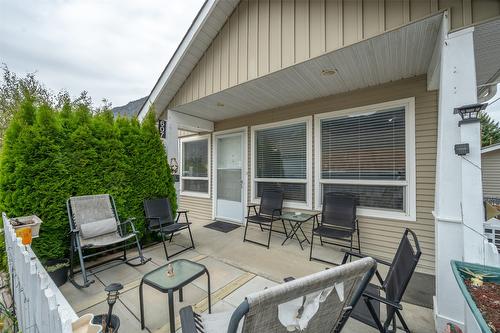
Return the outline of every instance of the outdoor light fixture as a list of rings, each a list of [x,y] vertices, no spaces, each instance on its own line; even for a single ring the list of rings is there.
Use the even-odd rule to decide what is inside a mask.
[[[103,326],[103,333],[110,333],[118,331],[120,324],[120,320],[118,316],[112,314],[113,308],[118,299],[119,295],[119,291],[123,289],[123,285],[119,283],[111,283],[110,285],[106,286],[104,290],[107,292],[108,314],[95,315],[91,323]]]
[[[170,167],[171,171],[173,174],[177,174],[178,170],[178,163],[175,157],[174,157],[170,159]]]
[[[459,156],[463,156],[467,155],[470,151],[470,148],[468,143],[465,143],[461,144],[457,144],[454,146],[455,154]]]
[[[476,103],[478,104],[465,105],[454,109],[454,114],[459,114],[462,119],[459,123],[459,127],[461,124],[466,123],[477,122],[479,118],[479,113],[485,109],[488,104],[489,103]]]

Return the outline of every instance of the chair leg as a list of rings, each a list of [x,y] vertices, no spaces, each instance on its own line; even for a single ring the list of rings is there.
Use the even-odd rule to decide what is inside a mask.
[[[310,252],[309,261],[313,260],[312,259],[313,244],[314,238],[314,232],[312,232],[311,241],[310,248]]]
[[[243,242],[247,241],[246,240],[246,237],[248,225],[249,224],[247,220],[245,227],[244,234]]]
[[[146,260],[144,257],[141,246],[139,239],[137,235],[137,234],[135,235],[137,247],[140,259],[140,263],[143,264],[152,259],[150,259]],[[125,254],[126,256],[126,253]]]
[[[357,233],[358,249],[358,253],[362,254],[361,253],[360,238],[359,228],[356,229]]]
[[[272,230],[272,222],[269,227],[269,232],[267,245],[267,249],[271,248],[270,247],[270,243]]]
[[[189,223],[188,226],[188,230],[192,246],[193,249],[195,249],[195,246],[192,234]]]
[[[165,242],[165,237],[164,233],[160,233],[162,234],[162,242],[163,246],[167,261],[169,260],[169,258],[166,245]]]
[[[70,279],[73,279],[74,275],[74,238],[72,234],[70,244],[70,260],[69,275]]]
[[[284,227],[285,236],[288,237],[288,233],[285,225],[285,222],[282,218],[281,222],[282,220],[283,229]]]
[[[403,318],[403,317],[399,310],[396,310],[396,314],[400,321],[402,325],[404,330],[406,331],[404,332],[410,333],[410,330],[405,321]]]
[[[173,231],[170,236],[169,243],[171,243],[174,235]]]
[[[382,325],[379,318],[378,317],[375,310],[372,305],[369,298],[365,298],[364,300],[373,319],[380,333],[385,333],[386,331]]]
[[[83,287],[85,288],[89,286],[90,284],[94,282],[94,280],[90,281],[88,280],[87,273],[85,269],[85,267],[83,255],[82,250],[80,246],[77,246],[78,253],[80,261],[81,271],[83,279]]]

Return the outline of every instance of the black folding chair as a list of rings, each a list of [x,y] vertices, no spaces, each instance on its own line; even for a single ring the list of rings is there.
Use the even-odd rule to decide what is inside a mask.
[[[246,218],[247,222],[245,228],[243,242],[247,241],[258,245],[265,246],[269,249],[271,234],[273,232],[283,233],[276,230],[272,230],[272,226],[273,222],[281,220],[284,230],[285,236],[287,232],[284,221],[281,218],[283,202],[283,192],[275,190],[264,190],[262,193],[260,205],[254,204],[248,205],[248,215]],[[246,238],[248,226],[251,223],[259,225],[262,232],[265,230],[269,231],[267,244],[251,240]],[[250,215],[252,207],[254,211],[254,215]]]
[[[190,227],[190,223],[188,219],[187,210],[177,210],[177,215],[175,219],[173,217],[170,202],[167,198],[159,198],[157,199],[148,199],[144,201],[144,206],[147,223],[147,227],[148,231],[157,233],[161,235],[164,249],[167,261],[174,256],[190,249],[194,249],[195,247]],[[183,249],[169,256],[165,242],[165,236],[170,236],[169,243],[171,242],[175,233],[187,229],[188,231],[191,242],[191,246]],[[180,224],[179,220],[182,213],[185,217],[185,222]]]
[[[403,328],[406,332],[410,331],[401,313],[402,307],[401,302],[405,291],[418,263],[421,253],[418,240],[414,232],[410,229],[406,229],[398,247],[397,251],[392,263],[377,259],[375,259],[378,263],[388,266],[389,270],[384,281],[377,269],[375,273],[380,284],[379,286],[370,283],[363,294],[364,302],[358,302],[351,316],[356,319],[364,323],[377,329],[383,333],[396,331],[396,315],[399,320]],[[386,305],[387,311],[386,318],[383,324],[380,318],[380,307],[381,303]],[[363,258],[359,253],[347,252],[344,257],[343,264],[351,257]],[[410,234],[413,240],[413,245],[408,236]],[[381,292],[385,292],[385,297],[381,296]],[[389,329],[392,322],[392,330]]]
[[[339,264],[319,258],[313,256],[313,251],[314,237],[319,236],[321,246],[328,244],[343,247],[348,246],[350,251],[355,250],[361,253],[358,221],[356,216],[357,200],[354,196],[348,194],[338,193],[326,193],[324,196],[321,217],[321,221],[313,225],[309,260],[315,260],[335,265]],[[356,232],[357,236],[357,247],[353,247],[353,237]],[[323,241],[324,238],[337,240],[335,242]]]

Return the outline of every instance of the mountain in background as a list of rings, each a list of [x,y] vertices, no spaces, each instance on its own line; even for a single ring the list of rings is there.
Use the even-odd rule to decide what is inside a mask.
[[[112,108],[112,111],[115,116],[123,116],[131,118],[137,116],[141,108],[148,97],[149,96],[145,96],[145,97],[130,102],[125,105]]]

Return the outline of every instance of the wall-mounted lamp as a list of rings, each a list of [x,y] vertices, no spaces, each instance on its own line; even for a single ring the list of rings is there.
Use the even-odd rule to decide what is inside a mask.
[[[470,148],[468,143],[465,143],[461,144],[457,144],[454,146],[455,154],[459,156],[463,156],[467,155],[470,151]]]
[[[170,159],[170,168],[173,175],[174,173],[174,175],[178,173],[178,163],[175,157],[174,157]]]
[[[454,114],[458,114],[460,115],[462,119],[459,123],[459,127],[460,126],[465,123],[470,123],[479,121],[479,116],[480,112],[484,110],[488,104],[489,103],[476,103],[478,104],[465,105],[454,109]]]

